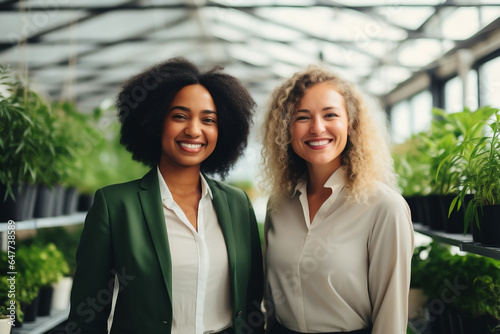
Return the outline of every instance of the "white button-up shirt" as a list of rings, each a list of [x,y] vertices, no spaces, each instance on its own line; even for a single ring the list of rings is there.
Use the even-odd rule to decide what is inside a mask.
[[[300,332],[315,333],[359,330],[373,325],[373,334],[400,334],[406,332],[407,318],[407,302],[410,279],[410,266],[413,249],[413,231],[408,206],[400,195],[381,183],[367,203],[347,203],[343,168],[339,168],[326,182],[325,187],[332,189],[332,195],[322,204],[311,224],[307,196],[307,182],[300,182],[297,186],[293,197],[266,218],[266,239],[267,245],[266,258],[268,298],[273,300],[277,320],[287,328]]]
[[[198,231],[196,231],[174,199],[158,168],[158,175],[172,262],[172,303],[173,313],[172,334],[202,334],[220,331],[232,325],[232,315],[228,259],[225,242],[212,201],[211,191],[201,173],[202,195],[199,205],[197,221]]]

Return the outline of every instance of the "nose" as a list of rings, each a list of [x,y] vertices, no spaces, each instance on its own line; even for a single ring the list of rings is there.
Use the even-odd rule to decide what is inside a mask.
[[[196,120],[191,120],[187,125],[186,129],[185,130],[186,135],[188,135],[192,137],[197,137],[201,135],[201,128],[199,122]]]
[[[325,131],[325,127],[324,122],[321,116],[315,116],[317,117],[313,117],[310,129],[310,133],[317,134],[319,134]]]

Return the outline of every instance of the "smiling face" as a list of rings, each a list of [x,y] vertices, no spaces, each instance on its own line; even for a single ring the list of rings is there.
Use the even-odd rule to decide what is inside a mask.
[[[296,154],[305,160],[309,169],[313,167],[319,166],[331,168],[331,173],[341,166],[341,154],[346,146],[348,135],[348,118],[344,98],[337,91],[334,85],[327,82],[312,85],[306,92],[297,106],[290,130],[291,136],[291,145]]]
[[[206,88],[198,84],[183,87],[176,95],[168,107],[166,116],[164,120],[161,140],[162,146],[162,153],[160,161],[160,165],[167,165],[170,167],[195,167],[199,168],[201,164],[215,149],[218,136],[217,113],[214,101],[211,95]]]

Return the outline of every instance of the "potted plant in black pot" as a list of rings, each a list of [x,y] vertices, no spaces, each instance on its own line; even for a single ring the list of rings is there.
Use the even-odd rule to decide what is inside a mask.
[[[466,176],[468,167],[466,163],[459,163],[461,159],[460,155],[463,148],[464,141],[473,138],[480,138],[484,135],[485,122],[498,110],[490,107],[482,107],[474,111],[466,107],[461,112],[451,113],[436,109],[436,113],[440,115],[441,118],[446,120],[447,125],[446,130],[454,135],[457,139],[453,146],[446,153],[441,155],[439,165],[435,176],[437,183],[442,184],[442,189],[446,189],[446,195],[444,203],[444,210],[448,218],[448,223],[455,225],[454,233],[464,232],[464,234],[470,231],[470,225],[465,226],[464,221],[465,210],[463,205],[473,197],[468,188],[469,193],[464,194],[464,201],[458,206],[455,205],[459,193],[461,188],[461,182]]]
[[[0,67],[0,84],[8,89],[4,92],[0,92],[0,197],[0,221],[30,219],[33,214],[36,191],[35,182],[40,171],[37,165],[37,159],[39,147],[34,138],[40,127],[35,118],[34,111],[23,98],[24,96],[23,89],[19,83],[9,79],[9,70],[5,67]]]
[[[500,261],[472,254],[467,254],[464,256],[456,256],[452,264],[456,267],[456,277],[454,282],[454,287],[458,293],[456,293],[451,303],[451,307],[453,311],[453,323],[454,329],[453,333],[473,333],[480,334],[485,333],[490,333],[492,329],[499,326],[500,294],[499,284],[500,280]]]
[[[424,150],[422,150],[423,133],[419,133],[414,135],[403,143],[393,147],[392,154],[395,170],[398,176],[398,186],[401,190],[403,196],[407,202],[410,208],[413,222],[428,225],[429,221],[427,214],[424,210],[424,196],[430,191],[429,164],[429,158]]]
[[[35,321],[37,316],[39,303],[39,295],[41,275],[39,268],[40,266],[40,261],[37,252],[38,250],[24,244],[18,245],[16,252],[16,268],[17,272],[16,277],[16,283],[18,288],[16,292],[16,296],[21,306],[24,317],[21,323]]]
[[[128,180],[142,177],[149,170],[144,165],[132,159],[132,155],[120,143],[119,135],[120,125],[116,116],[116,111],[111,108],[96,108],[93,115],[90,123],[93,129],[88,129],[93,141],[88,143],[92,145],[92,149],[83,154],[80,160],[83,166],[81,177],[79,179],[79,192],[87,196],[81,197],[87,199],[86,206],[80,206],[80,210],[88,210],[89,199],[93,199],[94,192],[99,188],[114,183],[124,182]]]
[[[471,225],[481,231],[481,243],[486,246],[500,246],[500,179],[497,175],[500,175],[500,117],[499,110],[491,107],[494,111],[494,118],[487,121],[479,121],[471,127],[457,147],[456,152],[444,159],[451,161],[451,167],[460,173],[457,179],[457,188],[458,194],[450,205],[450,213],[454,208],[458,209],[467,202],[464,219],[464,231]],[[467,203],[468,194],[472,194],[472,198]],[[477,128],[481,129],[481,134],[477,134]]]
[[[34,244],[31,246],[33,251],[38,255],[38,270],[40,274],[40,282],[39,303],[37,315],[40,316],[45,316],[50,315],[53,292],[54,291],[53,284],[64,278],[70,272],[69,267],[61,251],[53,243],[49,243],[43,247],[39,247]]]
[[[479,301],[478,304],[478,309],[480,313],[485,315],[484,320],[489,331],[493,333],[500,333],[500,277],[493,277],[490,275],[477,276],[474,282],[474,286],[477,297]]]
[[[0,278],[0,334],[10,333],[11,327],[17,327],[19,321],[23,321],[23,315],[18,298],[16,296],[16,281],[12,279],[12,277],[8,275],[2,275]],[[7,252],[1,252],[0,258],[3,263],[8,264],[8,256]],[[3,273],[7,272],[6,268],[2,268]]]

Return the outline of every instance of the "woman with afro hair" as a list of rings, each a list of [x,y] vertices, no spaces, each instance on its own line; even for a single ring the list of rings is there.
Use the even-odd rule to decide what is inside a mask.
[[[271,97],[265,121],[262,171],[271,194],[264,230],[266,274],[266,296],[265,305],[268,319],[266,327],[272,334],[323,333],[396,334],[406,333],[411,258],[413,251],[413,233],[409,208],[401,195],[395,191],[395,179],[383,112],[368,100],[356,86],[325,67],[310,66],[307,70],[297,73],[276,88]]]
[[[118,96],[116,105],[121,126],[121,142],[132,154],[134,159],[152,168],[142,179],[104,187],[96,192],[94,203],[87,215],[77,254],[77,265],[72,293],[70,314],[66,329],[67,333],[169,333],[173,334],[236,333],[259,333],[264,325],[260,305],[262,298],[262,256],[255,216],[249,198],[243,191],[207,176],[214,173],[224,178],[245,148],[255,104],[249,93],[236,78],[224,73],[217,67],[205,72],[184,58],[172,58],[146,70],[125,82]]]

